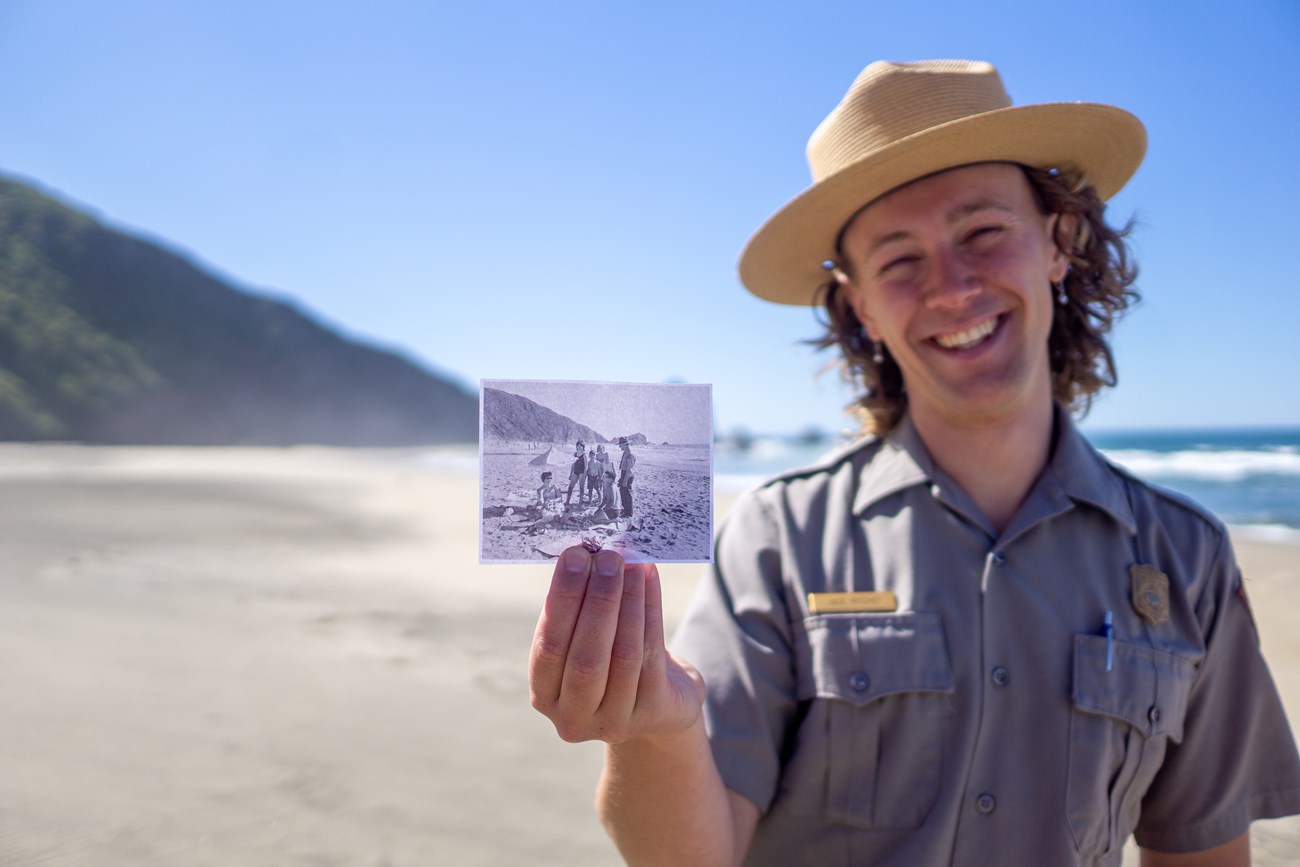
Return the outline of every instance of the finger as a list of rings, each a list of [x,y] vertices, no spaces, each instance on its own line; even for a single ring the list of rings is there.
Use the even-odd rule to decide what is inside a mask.
[[[602,699],[606,686],[623,587],[624,566],[622,557],[616,551],[602,550],[593,557],[594,565],[573,633],[565,666],[560,693],[561,701],[570,712],[580,717],[594,714]]]
[[[630,719],[636,700],[643,663],[645,604],[645,582],[644,567],[629,565],[624,568],[623,587],[616,628],[610,652],[610,664],[605,693],[598,710],[599,715],[613,725],[623,725]]]
[[[591,555],[582,545],[567,548],[557,562],[550,587],[539,618],[530,652],[529,675],[532,706],[544,712],[554,705],[560,694],[565,666],[575,627],[581,610],[591,568]]]
[[[662,600],[662,586],[656,566],[650,565],[645,576],[645,597],[644,640],[640,688],[637,702],[648,710],[664,700],[668,684],[666,667],[667,657]]]
[[[677,702],[693,697],[695,712],[705,700],[705,687],[703,679],[696,668],[688,662],[673,655],[666,646],[662,599],[662,586],[657,567],[651,566],[646,578],[644,669],[641,678],[642,688],[637,700],[639,705],[663,712],[671,712],[668,702],[671,693],[677,691]],[[686,692],[679,690],[682,681],[678,680],[678,688],[674,689],[673,680],[683,675],[692,683]]]
[[[644,664],[650,666],[661,664],[665,649],[665,635],[662,596],[662,586],[656,564],[647,564],[645,577]]]

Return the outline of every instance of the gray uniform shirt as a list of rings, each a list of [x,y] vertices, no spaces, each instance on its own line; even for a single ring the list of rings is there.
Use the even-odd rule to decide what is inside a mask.
[[[1058,406],[1053,457],[1006,530],[997,534],[970,499],[934,465],[907,419],[885,440],[867,440],[810,469],[784,475],[739,499],[717,532],[715,560],[674,639],[674,650],[700,667],[708,686],[705,721],[723,780],[763,809],[747,865],[1119,865],[1123,843],[1134,830],[1142,846],[1167,851],[1198,851],[1244,834],[1251,820],[1300,812],[1300,758],[1265,663],[1224,527],[1194,504],[1129,477],[1097,455]],[[809,592],[876,590],[895,593],[896,611],[810,614]],[[1135,608],[1130,565],[1148,563],[1168,578],[1168,619],[1154,625]],[[1113,639],[1108,641],[1103,624],[1112,613]]]

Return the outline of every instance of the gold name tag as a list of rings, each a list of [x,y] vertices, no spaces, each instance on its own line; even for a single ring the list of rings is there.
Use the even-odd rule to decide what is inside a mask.
[[[808,593],[807,600],[810,613],[863,612],[889,612],[897,610],[897,598],[893,591],[875,591],[873,592],[838,592]]]

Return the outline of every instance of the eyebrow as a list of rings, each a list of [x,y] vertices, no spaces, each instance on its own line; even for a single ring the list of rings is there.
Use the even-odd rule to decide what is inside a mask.
[[[994,210],[1013,216],[1015,211],[1007,206],[987,198],[981,198],[959,205],[950,211],[944,221],[950,226],[973,214],[989,210]],[[881,248],[896,241],[906,240],[913,234],[905,229],[885,234],[874,240],[865,253],[865,257],[869,258]]]

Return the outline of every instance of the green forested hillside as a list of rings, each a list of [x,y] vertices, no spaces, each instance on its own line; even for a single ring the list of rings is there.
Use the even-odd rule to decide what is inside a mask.
[[[235,289],[175,253],[111,229],[27,185],[0,176],[0,439],[61,439],[114,443],[399,445],[474,440],[477,422],[476,400],[470,393],[394,354],[341,338],[288,304]]]

